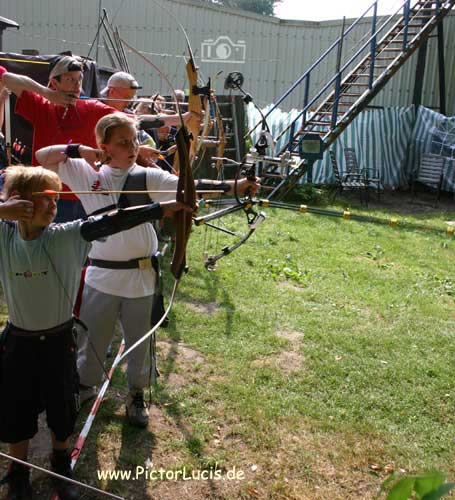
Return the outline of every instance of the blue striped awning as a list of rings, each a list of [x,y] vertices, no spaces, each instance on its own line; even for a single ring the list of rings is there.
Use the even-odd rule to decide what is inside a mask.
[[[343,149],[348,146],[355,149],[360,167],[372,168],[378,171],[384,187],[391,189],[408,187],[417,170],[422,153],[431,152],[446,156],[443,189],[449,191],[455,191],[455,117],[449,118],[423,107],[416,109],[412,106],[367,110],[359,114],[349,126],[331,146],[343,171],[344,164]],[[300,112],[296,110],[286,113],[276,108],[267,119],[273,137],[275,137],[291,123]],[[313,169],[313,182],[317,184],[326,184],[334,181],[328,152],[326,152],[323,159],[315,163]],[[250,128],[260,120],[259,113],[249,104],[248,111],[248,120]],[[288,143],[288,134],[285,134],[276,145],[275,152],[281,149]],[[257,140],[259,128],[253,134],[253,141]],[[263,112],[268,112],[266,107]]]

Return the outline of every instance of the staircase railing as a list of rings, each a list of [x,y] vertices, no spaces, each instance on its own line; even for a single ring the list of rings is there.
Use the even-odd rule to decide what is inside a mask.
[[[304,107],[306,107],[309,95],[310,81],[311,74],[320,64],[326,60],[326,58],[336,50],[342,42],[367,15],[373,8],[375,4],[379,1],[375,0],[364,12],[359,18],[352,23],[336,41],[332,43],[329,47],[293,84],[273,105],[268,111],[264,118],[266,118],[298,87],[305,81],[304,96]],[[253,132],[262,123],[257,123],[249,132]]]
[[[355,66],[356,62],[368,62],[368,85],[365,91],[371,91],[375,83],[375,70],[377,58],[381,59],[382,50],[393,42],[393,38],[400,37],[401,50],[391,49],[397,51],[397,57],[406,50],[411,42],[425,27],[429,23],[433,16],[438,14],[442,6],[446,4],[448,0],[436,0],[427,2],[431,7],[427,8],[423,2],[417,1],[412,9],[410,0],[404,0],[395,12],[378,25],[378,17],[377,12],[378,0],[375,0],[364,12],[364,13],[345,30],[343,25],[342,34],[297,80],[272,106],[265,115],[266,119],[292,92],[303,84],[303,108],[292,124],[282,131],[277,140],[291,129],[291,138],[297,133],[296,124],[302,119],[301,129],[311,118],[307,120],[308,112],[327,96],[333,95],[330,122],[326,122],[332,129],[336,126],[338,118],[339,102],[343,94],[342,89],[349,85],[350,72]],[[345,63],[341,63],[343,45],[346,39],[360,23],[369,13],[372,13],[371,22],[370,36]],[[315,94],[314,96],[310,96],[310,84],[312,73],[337,50],[335,72]],[[428,20],[420,25],[417,33],[409,34],[409,28],[413,18],[418,12],[424,11],[428,16]],[[393,30],[399,28],[394,37],[388,40]],[[390,27],[378,42],[379,37],[383,34],[387,26]],[[249,131],[252,132],[261,124],[259,123]],[[355,95],[360,98],[364,92]],[[358,41],[354,47],[358,46]],[[361,41],[365,38],[364,34]]]

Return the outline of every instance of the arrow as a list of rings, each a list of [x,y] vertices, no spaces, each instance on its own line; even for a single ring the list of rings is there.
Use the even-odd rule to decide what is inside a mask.
[[[32,192],[32,195],[41,196],[51,196],[63,194],[88,195],[94,195],[99,194],[103,195],[114,194],[134,194],[153,193],[157,193],[176,194],[176,191],[166,190],[156,190],[152,191],[146,190],[128,190],[124,191],[120,190],[111,190],[89,191],[65,191],[46,190],[39,192]],[[204,194],[205,193],[219,193],[223,194],[225,192],[222,190],[196,190],[196,193]]]

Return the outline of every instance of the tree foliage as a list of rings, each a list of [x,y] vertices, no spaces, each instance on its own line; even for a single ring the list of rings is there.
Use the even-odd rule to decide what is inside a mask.
[[[210,3],[232,8],[239,9],[264,15],[273,15],[275,6],[284,0],[205,0]]]

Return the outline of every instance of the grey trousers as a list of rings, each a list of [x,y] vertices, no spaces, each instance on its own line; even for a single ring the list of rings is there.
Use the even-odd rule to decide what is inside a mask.
[[[88,327],[88,332],[78,326],[78,358],[77,363],[81,384],[88,386],[100,385],[104,371],[101,363],[105,362],[107,349],[113,337],[115,324],[118,317],[123,329],[125,342],[127,349],[146,333],[150,328],[153,295],[139,298],[126,298],[103,293],[85,284],[80,313],[80,320]],[[150,386],[150,370],[149,341],[148,339],[131,352],[128,357],[127,372],[128,385],[130,390],[143,389]]]

